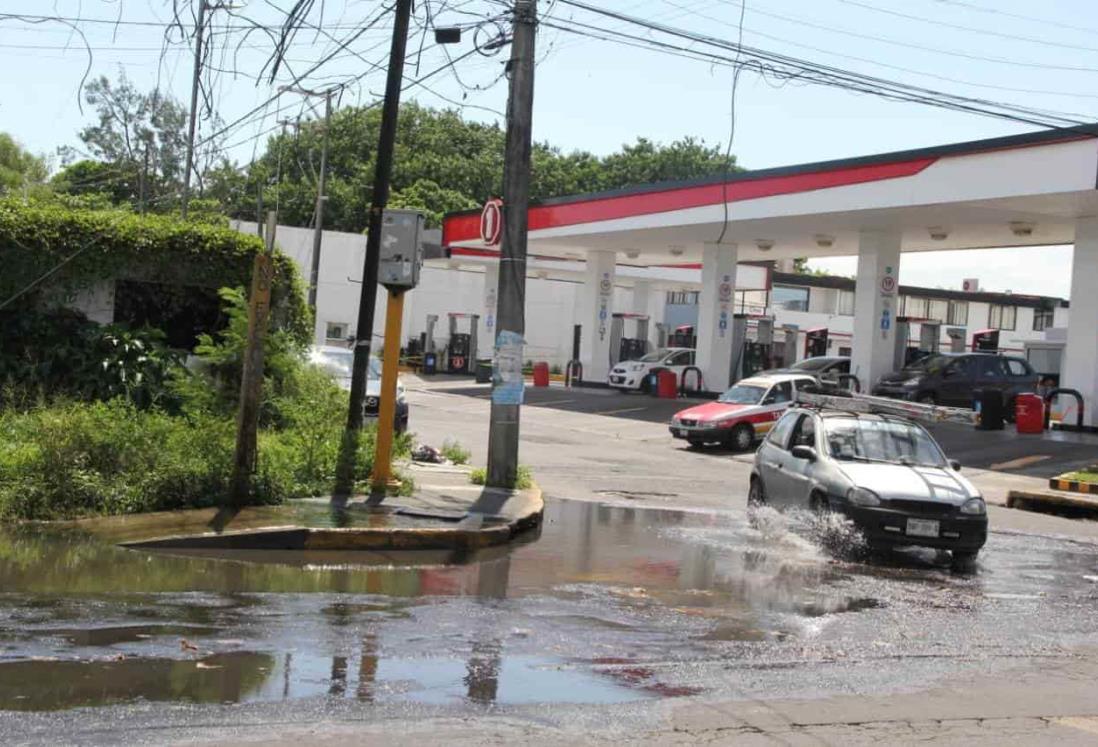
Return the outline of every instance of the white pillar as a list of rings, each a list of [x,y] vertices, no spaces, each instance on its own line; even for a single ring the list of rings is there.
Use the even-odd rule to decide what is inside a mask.
[[[584,283],[582,287],[579,306],[580,312],[579,322],[582,326],[581,353],[584,380],[591,382],[606,382],[609,371],[610,329],[612,320],[616,257],[616,253],[611,251],[591,251],[587,255]]]
[[[654,333],[655,329],[654,325],[656,320],[651,315],[649,309],[651,297],[651,281],[643,280],[638,280],[634,282],[632,308],[634,313],[649,316],[647,327],[647,334],[646,338],[650,350],[653,344],[652,341],[655,337]]]
[[[852,373],[858,377],[863,392],[869,392],[880,377],[892,371],[895,352],[895,321],[898,310],[898,295],[901,235],[897,232],[862,231],[859,236],[853,339]]]
[[[734,346],[733,323],[738,248],[736,244],[716,244],[706,243],[703,248],[701,287],[699,297],[698,322],[696,329],[697,343],[696,365],[702,370],[706,387],[710,391],[724,391],[731,383],[731,370]]]
[[[499,278],[499,264],[493,263],[485,265],[485,270],[483,278],[482,303],[478,312],[480,316],[478,324],[478,332],[476,357],[482,359],[492,359],[496,330],[495,319]]]
[[[1061,386],[1077,389],[1084,397],[1085,425],[1095,425],[1098,421],[1095,410],[1098,405],[1098,295],[1094,291],[1094,282],[1098,275],[1098,217],[1077,218],[1075,231],[1067,338]],[[1069,398],[1060,398],[1063,405],[1074,402]]]

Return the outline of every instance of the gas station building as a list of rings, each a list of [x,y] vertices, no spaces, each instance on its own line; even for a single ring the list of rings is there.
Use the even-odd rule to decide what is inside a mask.
[[[751,263],[851,254],[859,259],[853,291],[852,371],[867,388],[895,368],[897,317],[915,315],[901,308],[901,254],[911,252],[1074,244],[1072,280],[1061,385],[1080,390],[1089,404],[1098,397],[1098,124],[895,153],[731,174],[728,178],[641,186],[610,192],[555,198],[529,207],[529,262],[582,266],[576,300],[585,381],[604,381],[611,361],[611,326],[618,278],[700,269],[696,339],[697,361],[709,390],[720,391],[730,384],[745,325],[734,323],[744,288],[758,287]],[[441,242],[452,259],[490,261],[499,251],[481,238],[479,211],[446,215]],[[1055,321],[1057,305],[1040,300],[1020,304]],[[496,273],[484,272],[486,294]],[[1093,406],[1087,406],[1088,424],[1096,424]]]

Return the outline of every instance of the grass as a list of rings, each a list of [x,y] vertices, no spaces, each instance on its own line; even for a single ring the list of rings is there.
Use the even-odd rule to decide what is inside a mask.
[[[1098,483],[1098,469],[1091,469],[1081,470],[1067,473],[1060,475],[1057,479],[1069,481],[1091,483]]]
[[[463,465],[467,463],[471,455],[469,451],[456,441],[447,439],[443,444],[440,450],[441,454],[454,464],[459,465]]]
[[[532,488],[534,484],[531,469],[525,465],[519,465],[517,469],[516,479],[512,489],[520,490],[524,490]],[[486,485],[487,471],[485,467],[478,467],[473,469],[470,473],[469,478],[471,483],[475,485]]]

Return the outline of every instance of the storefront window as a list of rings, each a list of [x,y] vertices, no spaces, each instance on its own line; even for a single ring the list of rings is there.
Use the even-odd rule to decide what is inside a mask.
[[[775,285],[771,292],[771,305],[775,308],[780,308],[792,311],[808,311],[809,303],[809,289],[802,287],[783,286]]]

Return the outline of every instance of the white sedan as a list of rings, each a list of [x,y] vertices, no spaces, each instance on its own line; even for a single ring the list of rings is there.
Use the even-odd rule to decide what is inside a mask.
[[[688,367],[694,365],[695,350],[687,348],[670,348],[657,350],[647,354],[638,360],[624,361],[614,366],[608,374],[608,383],[611,388],[647,392],[651,386],[647,376],[655,369],[667,369],[675,372],[677,381],[681,382],[682,373]]]

